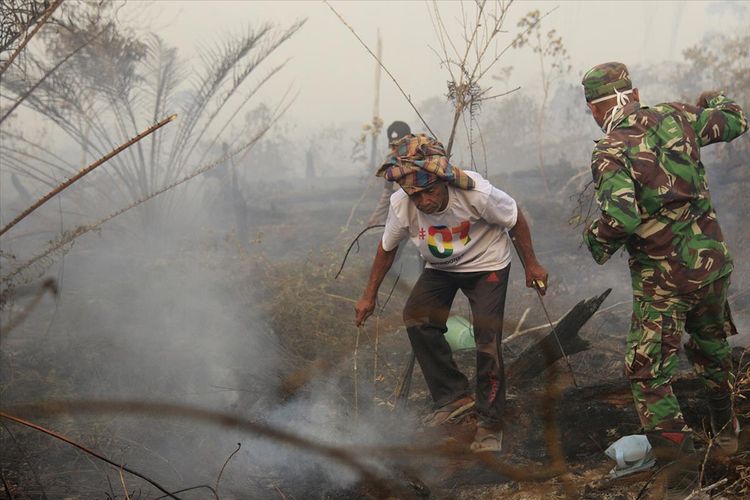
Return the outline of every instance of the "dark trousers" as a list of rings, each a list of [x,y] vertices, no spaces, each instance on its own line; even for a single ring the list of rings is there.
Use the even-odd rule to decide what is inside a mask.
[[[476,410],[480,424],[490,426],[501,426],[505,400],[505,382],[501,343],[504,308],[510,265],[498,271],[464,273],[425,269],[412,290],[404,310],[404,320],[412,347],[425,378],[436,407],[445,405],[470,393],[469,383],[466,377],[458,368],[452,356],[451,349],[443,334],[447,331],[446,323],[455,296],[459,288],[469,300],[473,319],[474,334],[477,347],[476,360]]]

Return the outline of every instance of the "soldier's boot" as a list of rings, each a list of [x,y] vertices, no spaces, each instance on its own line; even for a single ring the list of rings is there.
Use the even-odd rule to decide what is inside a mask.
[[[710,391],[708,400],[709,404],[710,421],[715,443],[724,454],[731,455],[737,452],[739,439],[740,429],[739,421],[734,413],[730,394],[726,392],[714,391]]]
[[[661,468],[664,479],[665,491],[662,498],[669,500],[682,500],[699,487],[699,469],[700,459],[694,447],[692,432],[664,431],[654,431],[646,433],[657,461],[657,466]]]

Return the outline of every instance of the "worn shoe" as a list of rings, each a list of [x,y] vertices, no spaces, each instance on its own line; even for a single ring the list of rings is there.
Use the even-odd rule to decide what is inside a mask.
[[[496,430],[478,425],[474,440],[470,446],[471,451],[475,453],[492,452],[500,452],[502,449],[502,445],[503,433],[502,429]]]
[[[437,427],[446,424],[455,423],[472,411],[475,405],[475,401],[473,396],[466,396],[454,401],[437,409],[423,419],[423,424],[427,427]]]
[[[671,500],[682,500],[699,487],[700,476],[699,471],[700,458],[695,450],[691,432],[663,431],[655,431],[646,433],[657,460],[657,465],[661,468],[665,477],[666,488],[663,499]]]
[[[741,430],[739,422],[736,416],[732,416],[732,419],[723,426],[717,428],[716,424],[714,424],[713,419],[711,424],[714,437],[714,442],[722,452],[728,455],[733,455],[738,451],[739,443],[739,435]]]
[[[726,392],[711,391],[708,398],[711,427],[714,438],[714,442],[723,453],[731,455],[737,452],[738,448],[740,429],[740,424],[732,408],[731,395]]]

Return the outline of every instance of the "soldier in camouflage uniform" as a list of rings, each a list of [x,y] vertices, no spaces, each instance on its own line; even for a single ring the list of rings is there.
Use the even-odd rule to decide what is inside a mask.
[[[741,107],[720,92],[703,92],[695,106],[676,102],[647,107],[640,104],[638,90],[633,88],[627,68],[621,62],[599,64],[586,73],[582,81],[586,100],[594,118],[606,134],[593,151],[591,168],[601,215],[584,231],[584,240],[596,262],[603,265],[623,244],[628,251],[634,297],[631,329],[627,339],[626,372],[630,380],[637,412],[655,450],[685,453],[692,448],[692,437],[671,387],[671,381],[677,367],[681,334],[684,330],[691,336],[685,348],[687,355],[708,390],[712,425],[720,447],[731,453],[737,449],[738,424],[731,407],[731,359],[727,337],[736,333],[726,299],[733,263],[711,202],[705,170],[700,157],[700,148],[719,141],[728,142],[747,131],[747,122]],[[670,490],[675,490],[685,475],[668,480]]]

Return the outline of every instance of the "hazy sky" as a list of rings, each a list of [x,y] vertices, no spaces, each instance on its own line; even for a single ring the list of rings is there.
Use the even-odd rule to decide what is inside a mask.
[[[301,93],[288,117],[308,128],[343,121],[368,122],[372,115],[374,91],[374,61],[324,3],[315,1],[162,1],[148,3],[134,1],[121,13],[124,21],[157,30],[166,41],[179,47],[183,57],[190,57],[200,45],[214,43],[227,33],[237,33],[248,27],[271,21],[283,27],[298,19],[307,18],[306,26],[278,51],[275,61],[292,58],[285,70],[274,79],[273,86],[262,97],[272,103],[292,84]],[[506,46],[517,32],[516,21],[532,9],[546,12],[557,7],[543,22],[542,30],[557,29],[569,51],[573,68],[569,79],[576,80],[592,65],[609,60],[619,60],[631,65],[641,63],[680,59],[684,49],[698,42],[709,31],[734,32],[747,31],[750,1],[682,2],[661,1],[629,2],[601,1],[517,1],[512,6],[506,26],[508,32],[499,36],[499,48]],[[417,103],[431,97],[445,94],[447,75],[431,47],[436,47],[436,37],[427,9],[432,5],[421,1],[390,2],[374,1],[331,1],[333,5],[374,50],[378,29],[383,39],[383,62]],[[509,51],[497,67],[512,65],[514,69],[509,85],[537,89],[538,62],[529,49]],[[392,82],[384,74],[381,83],[380,114],[387,123],[398,118],[411,119],[413,113]],[[460,26],[461,5],[457,2],[440,2],[439,6],[446,24]],[[495,84],[497,92],[505,90],[505,85],[488,78],[486,84]],[[473,3],[463,4],[467,12],[473,11]]]

